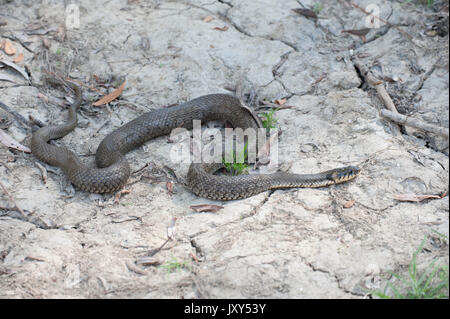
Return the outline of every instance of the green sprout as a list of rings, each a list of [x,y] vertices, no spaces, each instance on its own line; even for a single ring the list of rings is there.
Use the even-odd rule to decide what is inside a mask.
[[[274,117],[274,113],[279,109],[272,109],[268,112],[262,113],[261,117],[262,116],[263,117],[262,122],[263,127],[266,128],[276,128],[277,122],[279,120]]]
[[[233,176],[238,175],[245,173],[248,169],[249,165],[244,162],[247,160],[247,151],[248,143],[246,143],[242,152],[240,152],[236,157],[236,152],[233,151],[233,162],[226,162],[224,158],[223,160],[223,164],[226,170],[232,174]]]
[[[170,261],[165,263],[166,264],[161,265],[161,267],[166,269],[168,273],[170,273],[178,271],[178,270],[186,268],[190,270],[190,265],[189,261],[178,262],[175,258]]]
[[[409,265],[408,270],[409,277],[405,278],[392,272],[387,272],[397,279],[403,286],[402,288],[395,286],[389,282],[386,286],[383,292],[376,291],[370,293],[383,299],[438,299],[449,298],[449,294],[448,290],[449,286],[449,278],[448,265],[444,265],[436,264],[436,259],[429,264],[420,275],[417,269],[417,257],[423,248],[426,240],[425,236],[418,249],[413,254],[412,259]],[[388,287],[392,292],[393,296],[388,295]]]
[[[316,1],[312,10],[318,15],[323,9],[323,7],[321,3],[317,2]]]

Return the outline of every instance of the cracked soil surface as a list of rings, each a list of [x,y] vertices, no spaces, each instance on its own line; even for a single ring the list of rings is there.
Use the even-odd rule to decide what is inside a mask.
[[[394,199],[394,194],[441,194],[448,190],[449,175],[448,140],[386,121],[378,113],[385,105],[363,79],[353,62],[358,59],[383,81],[400,112],[438,126],[449,127],[448,18],[448,1],[436,1],[432,8],[404,1],[353,0],[361,9],[375,3],[384,22],[362,37],[341,31],[365,29],[366,15],[348,1],[241,0],[111,1],[73,1],[79,11],[79,28],[64,28],[69,1],[45,0],[0,1],[0,41],[8,39],[25,58],[17,64],[28,72],[31,82],[26,82],[21,75],[0,63],[0,74],[7,74],[11,81],[0,80],[0,101],[23,116],[31,115],[44,123],[61,123],[67,117],[64,106],[72,101],[71,93],[45,83],[45,69],[60,73],[86,85],[77,129],[56,143],[67,146],[93,166],[93,153],[105,135],[143,113],[211,93],[234,93],[237,87],[248,106],[262,113],[267,103],[287,99],[275,114],[280,129],[279,146],[280,169],[296,173],[321,171],[345,165],[359,165],[363,171],[355,181],[326,188],[269,191],[243,200],[219,202],[197,197],[180,183],[174,184],[173,195],[167,191],[168,167],[179,177],[186,177],[188,164],[171,163],[169,154],[173,144],[167,137],[156,138],[126,155],[134,172],[118,204],[113,194],[96,195],[74,190],[60,170],[37,161],[35,157],[0,145],[0,180],[26,216],[18,214],[8,195],[0,189],[0,298],[365,298],[371,289],[382,289],[391,278],[387,272],[405,273],[412,254],[425,236],[425,248],[419,256],[419,269],[435,259],[448,265],[448,242],[440,237],[449,233],[449,196],[420,202],[401,202]],[[29,145],[31,130],[0,108],[0,119],[9,119],[9,125],[1,128],[23,145]],[[87,86],[104,92],[119,86],[126,78],[126,86],[120,98],[103,107],[91,106],[101,95]],[[150,258],[149,253],[167,240],[167,228],[174,217],[176,221],[175,238]],[[217,213],[196,213],[189,206],[199,204],[224,205]],[[320,19],[307,18],[291,10],[301,8],[315,8]],[[48,173],[46,184],[36,163],[46,166]],[[12,61],[13,57],[0,50],[0,60]],[[436,27],[446,17],[447,33]]]

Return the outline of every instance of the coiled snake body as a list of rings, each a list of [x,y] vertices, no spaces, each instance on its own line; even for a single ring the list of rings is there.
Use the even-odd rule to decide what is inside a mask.
[[[51,165],[61,167],[71,181],[77,188],[88,192],[101,193],[113,192],[121,188],[126,182],[130,174],[130,167],[124,155],[136,147],[153,138],[170,133],[172,129],[179,127],[191,129],[193,125],[193,120],[200,120],[204,122],[215,120],[228,120],[233,127],[248,128],[258,128],[259,125],[247,109],[243,108],[237,98],[224,94],[216,94],[206,95],[173,107],[155,110],[144,114],[112,132],[100,144],[96,153],[97,168],[91,168],[84,165],[74,153],[66,148],[48,144],[49,140],[63,137],[75,128],[77,121],[76,112],[82,101],[81,88],[70,82],[66,83],[75,91],[76,99],[69,110],[69,118],[67,122],[61,125],[54,125],[43,127],[33,133],[31,144],[32,153],[41,160]],[[199,163],[191,163],[187,177],[187,185],[196,195],[217,200],[229,200],[249,197],[270,189],[302,187],[320,187],[344,182],[355,178],[359,173],[359,168],[352,166],[343,167],[316,174],[294,174],[279,172],[272,174],[226,176],[213,174],[219,165]]]

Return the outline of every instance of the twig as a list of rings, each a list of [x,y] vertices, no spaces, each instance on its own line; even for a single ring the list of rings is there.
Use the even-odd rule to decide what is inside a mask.
[[[87,85],[83,83],[70,78],[63,78],[63,80],[72,82],[81,86],[85,87],[102,95],[104,95],[104,93],[94,87]],[[44,70],[47,74],[52,76],[54,77],[58,77],[56,74],[56,73],[50,71]]]
[[[386,107],[391,111],[395,113],[399,113],[398,112],[384,85],[384,82],[377,79],[367,67],[359,60],[355,58],[354,64],[359,70],[361,74],[365,79],[367,83],[375,88],[378,94],[383,101]]]
[[[125,263],[127,267],[129,270],[141,275],[148,275],[148,272],[140,268],[134,264],[134,262],[127,260],[126,259]]]
[[[37,162],[35,162],[35,164],[40,170],[42,174],[42,179],[44,184],[48,183],[47,182],[48,176],[46,168],[39,163]]]
[[[92,137],[95,137],[104,126],[105,128],[105,126],[110,120],[110,118],[109,118],[105,121],[104,121],[94,133],[93,135],[92,133]]]
[[[20,39],[13,35],[2,35],[2,37],[10,39],[10,40],[19,42],[22,46],[23,47],[28,51],[31,53],[34,53],[34,51],[30,48]]]
[[[26,219],[26,215],[22,209],[17,205],[13,197],[12,196],[5,187],[1,181],[0,182],[0,186],[3,190],[3,191],[9,198],[9,199],[14,206],[14,207],[11,209],[16,210],[22,215],[22,217]]]
[[[33,126],[33,124],[20,114],[5,104],[1,102],[0,103],[0,107],[13,116],[17,121],[26,126],[30,128],[34,127]]]
[[[397,113],[384,109],[380,111],[380,115],[396,123],[416,128],[422,131],[431,133],[439,135],[444,137],[448,139],[449,137],[449,129],[447,128],[436,126],[422,121],[418,119],[416,119]]]

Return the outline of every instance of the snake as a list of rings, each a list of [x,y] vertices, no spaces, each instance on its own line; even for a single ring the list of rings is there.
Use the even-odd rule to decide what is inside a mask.
[[[75,99],[68,110],[68,119],[64,124],[44,126],[33,132],[31,140],[31,152],[40,160],[50,165],[60,167],[74,186],[79,190],[94,193],[111,193],[120,190],[126,183],[131,173],[130,167],[125,154],[146,142],[157,137],[168,134],[175,128],[193,129],[193,120],[210,121],[227,121],[235,128],[261,128],[261,123],[251,113],[248,108],[243,107],[239,99],[229,94],[208,94],[174,106],[153,110],[143,114],[113,131],[101,141],[96,152],[96,167],[90,167],[84,164],[75,153],[63,146],[51,145],[49,141],[67,136],[77,125],[77,111],[82,103],[82,92],[80,87],[73,82],[60,79],[52,82],[68,86],[75,92]],[[337,168],[314,174],[297,174],[278,171],[270,174],[246,174],[233,176],[213,174],[223,165],[219,164],[197,163],[192,162],[187,173],[186,185],[195,195],[215,200],[231,200],[247,198],[268,190],[309,187],[316,188],[347,182],[357,177],[361,170],[356,166],[348,166]]]

